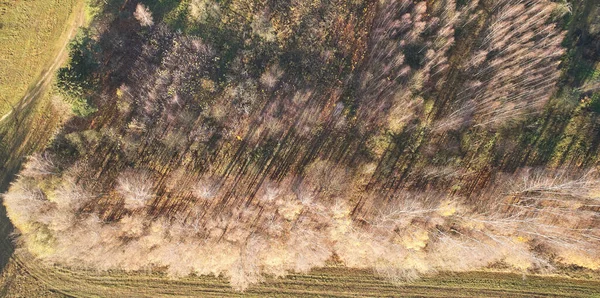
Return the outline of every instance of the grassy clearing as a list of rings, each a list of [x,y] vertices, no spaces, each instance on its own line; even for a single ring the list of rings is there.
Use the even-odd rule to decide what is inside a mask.
[[[0,115],[4,115],[24,96],[30,86],[36,79],[49,65],[51,60],[56,56],[56,52],[63,46],[58,38],[65,30],[74,9],[78,0],[36,0],[34,1],[0,1]]]

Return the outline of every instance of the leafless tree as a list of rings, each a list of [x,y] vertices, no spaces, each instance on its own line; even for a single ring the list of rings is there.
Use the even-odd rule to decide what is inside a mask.
[[[275,64],[267,69],[261,76],[260,78],[260,82],[268,89],[273,89],[277,84],[284,73],[282,69],[277,65],[279,64]]]
[[[117,181],[116,191],[123,196],[126,209],[136,209],[145,207],[146,205],[154,196],[152,189],[153,182],[149,173],[142,171],[130,171],[132,170],[121,173]]]
[[[58,167],[52,159],[51,154],[44,152],[46,153],[36,153],[29,157],[27,163],[25,163],[24,167],[20,174],[20,175],[28,177],[39,177],[49,175],[54,175],[58,174]]]
[[[144,27],[149,27],[154,25],[154,23],[151,11],[144,5],[140,3],[138,3],[135,11],[133,14],[135,18],[139,21],[140,25]]]

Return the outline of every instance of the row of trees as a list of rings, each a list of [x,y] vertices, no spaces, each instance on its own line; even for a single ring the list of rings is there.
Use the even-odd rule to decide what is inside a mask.
[[[600,236],[597,194],[600,190],[600,182],[595,172],[574,177],[563,172],[544,172],[528,169],[500,180],[479,199],[481,203],[474,205],[463,198],[434,192],[403,192],[389,201],[373,198],[359,212],[351,213],[355,206],[345,197],[353,195],[342,182],[323,182],[317,168],[299,182],[295,179],[264,183],[252,202],[232,201],[225,205],[220,199],[228,186],[219,187],[206,177],[173,189],[174,193],[190,193],[186,198],[170,202],[172,212],[153,215],[152,210],[165,199],[156,196],[156,177],[147,172],[126,170],[116,180],[112,196],[117,196],[124,211],[116,220],[104,220],[92,206],[104,196],[90,192],[90,187],[73,182],[73,170],[59,168],[50,156],[38,156],[32,158],[4,198],[9,216],[21,233],[20,239],[33,254],[46,262],[85,268],[136,270],[166,267],[169,275],[210,274],[228,276],[235,288],[242,290],[259,281],[266,275],[282,276],[290,272],[308,272],[311,268],[324,266],[334,256],[348,267],[370,268],[393,281],[411,280],[423,274],[439,271],[459,271],[480,269],[501,263],[522,272],[549,272],[557,264],[572,264],[593,269],[600,269],[597,258]]]

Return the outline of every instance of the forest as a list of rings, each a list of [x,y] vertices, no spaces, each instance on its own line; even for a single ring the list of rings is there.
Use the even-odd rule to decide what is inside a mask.
[[[531,274],[575,272],[600,273],[600,33],[600,5],[595,1],[535,0],[258,0],[116,1],[95,2],[100,12],[89,28],[80,30],[69,44],[70,60],[56,72],[56,89],[73,114],[43,151],[30,156],[2,199],[16,232],[14,242],[43,263],[70,268],[163,272],[174,278],[192,275],[226,276],[235,290],[245,290],[269,276],[279,277],[334,265],[371,270],[393,282],[411,281],[440,272],[459,272],[489,269]]]

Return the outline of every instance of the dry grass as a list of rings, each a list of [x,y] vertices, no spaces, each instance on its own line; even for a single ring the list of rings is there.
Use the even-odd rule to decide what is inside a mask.
[[[376,276],[369,270],[361,270],[336,267],[329,267],[311,271],[304,274],[296,274],[281,278],[268,277],[265,283],[253,286],[244,293],[233,291],[225,279],[208,276],[177,279],[170,279],[161,274],[112,272],[108,274],[60,268],[43,267],[21,255],[14,260],[0,276],[0,283],[5,284],[0,290],[2,297],[141,297],[299,297],[401,297],[425,296],[438,297],[530,297],[534,296],[569,297],[594,297],[600,294],[600,284],[596,281],[568,278],[527,276],[495,272],[473,272],[453,274],[443,274],[409,283],[403,283],[396,286],[381,278]]]

